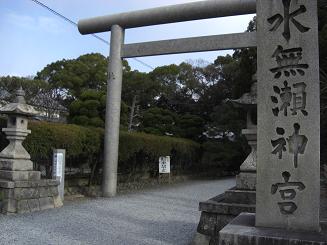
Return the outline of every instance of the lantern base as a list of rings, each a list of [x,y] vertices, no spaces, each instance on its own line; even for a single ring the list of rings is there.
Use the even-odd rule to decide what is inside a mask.
[[[58,192],[59,181],[50,179],[40,179],[42,180],[22,181],[16,181],[0,180],[0,212],[5,215],[21,213],[26,213],[38,211],[53,208],[57,208],[62,206],[63,204]]]

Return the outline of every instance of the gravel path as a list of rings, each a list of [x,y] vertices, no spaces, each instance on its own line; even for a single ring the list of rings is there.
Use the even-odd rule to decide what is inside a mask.
[[[212,181],[196,181],[130,194],[124,194],[112,199],[100,198],[66,203],[63,208],[55,210],[49,210],[36,213],[13,216],[0,216],[0,244],[67,244],[71,245],[78,244],[107,244],[111,245],[168,244],[176,245],[189,243],[195,233],[200,214],[198,210],[198,203],[223,192],[236,184],[233,178]]]

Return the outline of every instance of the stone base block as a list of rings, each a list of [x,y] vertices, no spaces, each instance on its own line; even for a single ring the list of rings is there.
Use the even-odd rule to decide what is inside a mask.
[[[214,213],[202,212],[201,215],[197,230],[199,233],[210,237],[214,237],[217,233],[231,221],[236,217],[235,215],[221,214]]]
[[[247,204],[246,202],[234,203],[230,203],[226,202],[226,199],[224,194],[216,197],[205,202],[200,202],[199,206],[199,210],[208,212],[213,213],[223,214],[234,215],[236,216],[243,212],[255,212],[255,204]]]
[[[275,244],[282,245],[327,245],[327,234],[322,232],[321,233],[298,231],[292,231],[283,229],[271,228],[255,227],[255,214],[251,213],[243,213],[238,216],[219,232],[219,245],[271,245]]]
[[[53,208],[61,207],[63,204],[58,192],[58,188],[59,182],[56,180],[46,180],[42,180],[28,181],[14,181],[0,180],[0,210],[2,214],[24,213],[38,211]]]
[[[323,232],[327,233],[327,221],[321,221],[320,223],[322,231]]]
[[[256,173],[248,172],[241,172],[240,174],[236,176],[236,188],[242,190],[256,190]]]
[[[31,160],[19,159],[0,159],[0,170],[5,170],[16,171],[14,170],[21,171],[32,171],[33,169],[33,163]]]
[[[207,236],[199,233],[197,232],[194,236],[192,242],[191,241],[190,245],[210,245],[210,237]]]
[[[227,191],[226,190],[225,194],[219,195],[211,199],[204,202],[200,202],[199,206],[199,210],[202,211],[200,221],[198,225],[197,231],[202,234],[210,236],[213,238],[217,235],[219,231],[238,215],[243,212],[255,212],[255,191],[253,200],[253,193],[250,194],[253,204],[248,204],[247,201],[249,200],[248,193],[240,191],[235,189],[231,189]],[[232,200],[238,201],[234,203],[228,202]],[[242,199],[243,195],[247,198]]]
[[[16,171],[4,170],[0,170],[0,179],[8,180],[13,181],[21,181],[36,180],[40,180],[41,176],[41,172],[39,171]]]
[[[225,192],[225,202],[230,203],[236,203],[251,204],[255,205],[256,201],[256,193],[255,191],[243,190],[232,189]]]

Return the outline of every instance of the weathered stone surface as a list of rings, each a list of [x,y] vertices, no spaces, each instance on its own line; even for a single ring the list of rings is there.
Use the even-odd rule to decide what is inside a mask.
[[[47,185],[50,186],[58,186],[60,184],[59,180],[52,179],[48,179],[47,181]]]
[[[39,199],[29,199],[27,200],[30,212],[32,212],[39,211],[40,209]]]
[[[16,200],[10,199],[5,199],[0,202],[1,204],[1,213],[7,214],[8,213],[16,213],[17,211],[17,204]]]
[[[236,176],[236,188],[242,190],[256,190],[256,173],[251,173],[241,172],[240,174]]]
[[[243,212],[255,212],[255,205],[245,204],[241,203],[226,203],[224,199],[217,200],[213,199],[204,202],[200,202],[199,206],[199,210],[212,213],[225,214],[237,216],[239,214]],[[221,195],[217,197],[223,197],[223,195]]]
[[[15,188],[14,191],[14,199],[18,200],[27,199],[39,198],[39,189],[37,188]]]
[[[59,193],[58,186],[52,186],[50,187],[49,188],[49,194],[52,194],[49,196],[55,196],[59,195]]]
[[[40,206],[40,210],[50,209],[55,207],[54,204],[54,202],[52,197],[43,197],[45,198],[40,198],[39,201]]]
[[[42,179],[38,180],[22,181],[15,181],[15,187],[41,187],[52,186],[56,186],[60,183],[56,180],[48,179]]]
[[[225,202],[230,203],[239,203],[254,204],[255,206],[256,200],[256,193],[255,191],[243,190],[232,189],[225,192]]]
[[[251,151],[240,167],[241,172],[251,172],[256,173],[257,157],[257,129],[255,126],[254,128],[248,129],[244,129],[242,130],[242,134],[247,138],[248,142],[251,147]]]
[[[202,212],[201,215],[199,223],[197,229],[197,231],[201,233],[202,234],[212,236],[214,235],[217,221],[217,214],[213,214],[205,212]]]
[[[192,243],[189,245],[209,245],[210,243],[210,237],[197,232],[194,237]]]
[[[58,194],[58,186],[54,185],[59,183],[57,181],[48,180],[26,181],[19,181],[15,182],[2,180],[2,186],[9,187],[11,188],[4,188],[0,186],[0,205],[2,214],[9,214],[31,212],[57,207],[61,207],[63,204]]]
[[[39,171],[28,171],[28,180],[40,180],[41,176],[41,172]]]
[[[0,170],[0,179],[16,181],[20,180],[24,181],[25,180],[39,180],[41,176],[41,173],[38,171],[14,171],[4,170]]]
[[[21,200],[17,201],[17,213],[25,213],[30,212],[30,209],[28,204],[28,200]]]
[[[59,195],[58,193],[58,195],[53,197],[54,207],[57,208],[58,208],[63,206],[63,203],[61,197]]]
[[[258,149],[256,219],[256,225],[263,227],[276,227],[293,230],[319,231],[320,164],[320,119],[318,34],[317,1],[307,0],[292,0],[288,1],[270,0],[259,0],[257,4],[258,80]],[[296,13],[293,17],[292,13]]]
[[[0,179],[0,188],[14,188],[15,186],[15,182],[6,180]]]
[[[219,232],[219,244],[222,245],[290,245],[327,245],[327,234],[315,232],[303,232],[292,231],[284,229],[272,228],[255,227],[255,214],[242,213]]]
[[[249,212],[254,212],[255,210],[255,205],[242,204],[228,203],[211,203],[209,202],[205,205],[207,205],[211,212],[223,214],[226,214],[235,215],[235,216],[244,211]]]
[[[323,221],[320,223],[321,225],[322,232],[327,234],[327,221]]]
[[[1,191],[1,195],[3,199],[14,199],[14,189],[6,189],[2,188],[0,189]]]
[[[30,159],[30,155],[22,145],[22,142],[25,138],[31,131],[29,130],[18,128],[2,128],[2,130],[6,135],[6,136],[9,141],[9,145],[4,149],[0,152],[0,158],[9,159],[24,159],[28,160]]]
[[[50,192],[49,194],[50,191],[48,187],[40,187],[38,188],[39,190],[39,197],[47,197],[52,196]]]
[[[204,202],[200,202],[199,206],[199,210],[202,211],[200,220],[198,226],[197,231],[200,233],[211,237],[211,244],[219,244],[217,239],[219,231],[225,226],[239,214],[243,212],[255,212],[255,191],[249,190],[241,190],[233,188],[224,193]],[[251,176],[256,174],[252,173],[251,172]]]
[[[214,213],[202,212],[201,215],[197,230],[200,233],[211,237],[215,236],[218,232],[232,220],[236,217],[235,215],[221,214]]]
[[[0,159],[0,170],[9,170],[13,171],[14,170],[25,171],[29,171],[33,170],[33,162],[29,160],[21,159]]]

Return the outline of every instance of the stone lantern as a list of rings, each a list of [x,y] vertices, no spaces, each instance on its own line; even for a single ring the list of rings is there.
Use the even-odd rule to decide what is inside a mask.
[[[57,180],[52,180],[41,179],[41,171],[33,171],[33,163],[29,154],[22,144],[25,139],[31,132],[28,128],[28,118],[32,117],[38,114],[33,106],[26,104],[24,97],[25,93],[21,88],[16,91],[16,97],[12,103],[6,105],[0,109],[0,114],[4,114],[8,116],[7,127],[2,129],[9,142],[8,146],[0,152],[0,201],[1,213],[7,214],[29,212],[62,206],[62,202],[58,194],[58,186],[59,184]]]
[[[30,155],[25,149],[22,144],[26,137],[31,131],[27,129],[28,117],[36,116],[37,112],[32,106],[26,104],[24,97],[25,93],[22,89],[16,90],[16,97],[13,103],[8,104],[1,108],[0,109],[0,113],[3,114],[8,115],[7,128],[3,128],[2,130],[6,136],[9,141],[9,145],[0,153],[0,164],[2,169],[4,168],[7,170],[0,170],[0,179],[19,180],[40,179],[39,172],[35,171],[33,173],[33,164],[30,159]]]
[[[251,152],[245,160],[240,167],[240,174],[236,177],[237,184],[237,188],[245,190],[256,190],[256,179],[257,157],[257,127],[256,123],[257,113],[257,82],[252,84],[251,91],[242,95],[239,99],[233,100],[229,100],[230,104],[231,102],[234,107],[243,108],[247,113],[247,128],[242,130],[242,134],[246,137],[251,148]],[[254,77],[255,81],[257,79]]]
[[[257,90],[256,75],[252,78],[254,82],[249,93],[243,94],[239,99],[233,100],[226,100],[227,103],[231,103],[234,107],[241,108],[247,112],[247,128],[242,130],[242,134],[246,137],[251,148],[251,152],[240,167],[240,172],[236,177],[236,186],[228,190],[224,193],[199,204],[199,209],[201,212],[201,216],[197,231],[208,240],[214,241],[218,239],[217,235],[220,230],[238,215],[243,212],[255,212],[256,198],[256,177],[257,155],[257,127],[256,123],[257,111]]]

